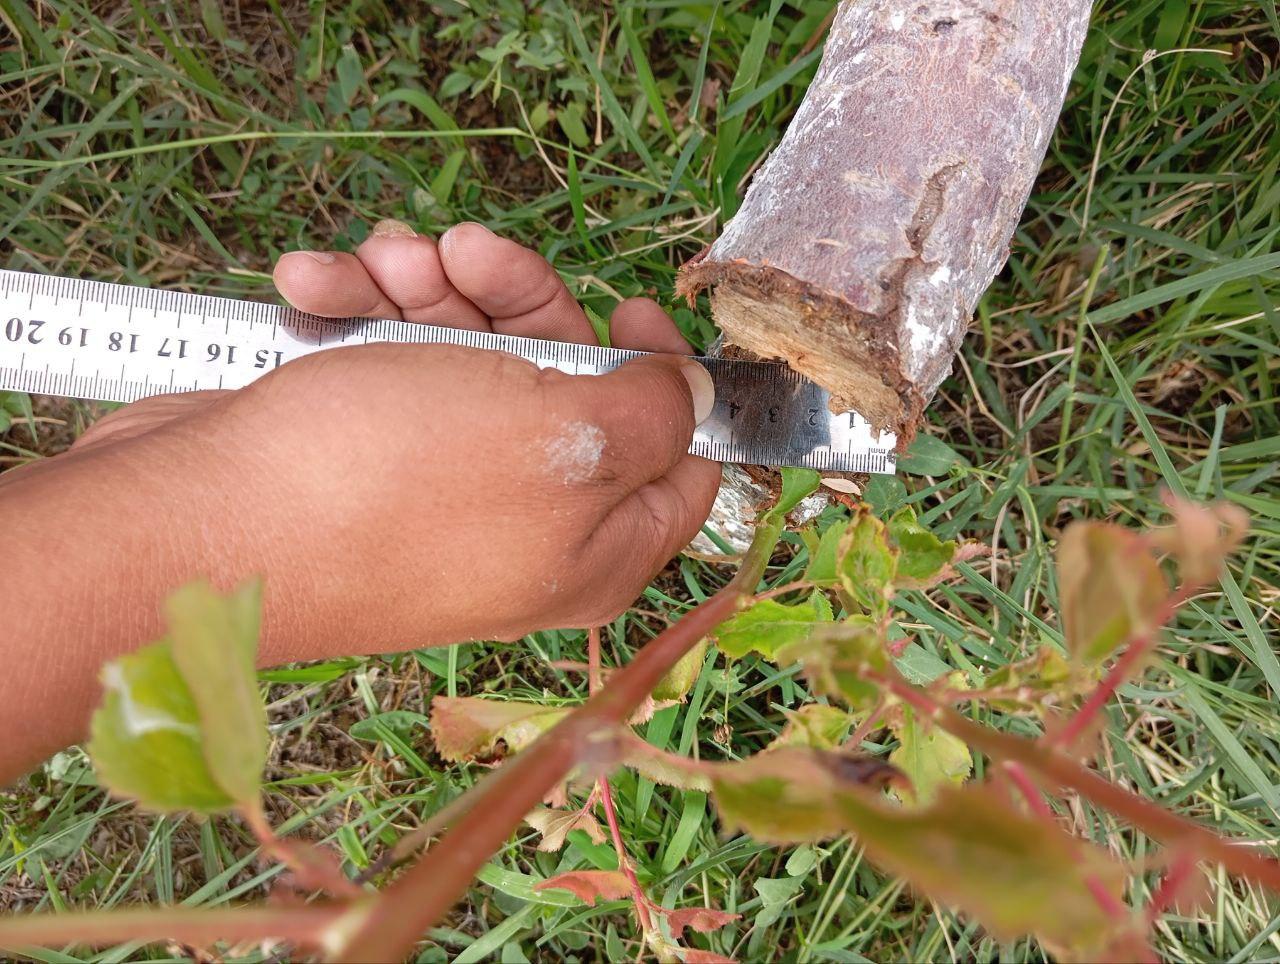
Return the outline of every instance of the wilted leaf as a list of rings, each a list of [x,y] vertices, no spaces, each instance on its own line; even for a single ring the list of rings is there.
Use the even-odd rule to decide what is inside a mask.
[[[490,756],[501,740],[510,753],[518,752],[561,720],[570,710],[566,708],[551,708],[531,702],[498,700],[473,697],[439,697],[432,700],[431,731],[438,751],[447,761],[456,762]]]
[[[1145,542],[1134,533],[1118,526],[1096,522],[1077,522],[1067,527],[1060,541],[1057,554],[1059,593],[1064,632],[1069,652],[1084,665],[1094,665],[1104,660],[1131,635],[1151,629],[1158,610],[1168,594],[1167,583]]]
[[[625,875],[620,871],[590,870],[581,870],[563,873],[533,885],[533,890],[560,889],[570,891],[581,900],[590,905],[594,905],[598,899],[612,900],[627,897],[630,893],[630,885]]]
[[[679,939],[686,928],[690,928],[700,933],[711,933],[725,926],[735,920],[742,919],[740,914],[727,912],[713,908],[699,907],[669,909],[657,908],[667,919],[673,936]]]
[[[821,477],[817,471],[804,468],[785,467],[780,470],[782,479],[781,492],[775,505],[762,515],[758,521],[759,526],[783,520],[799,503],[803,499],[814,492],[819,486]]]
[[[1154,544],[1177,561],[1182,581],[1194,585],[1203,585],[1216,580],[1226,556],[1235,549],[1248,531],[1248,515],[1239,507],[1226,503],[1204,505],[1167,495],[1165,501],[1173,516],[1173,526],[1152,531],[1151,538]]]
[[[651,695],[654,700],[660,702],[683,701],[695,682],[702,668],[708,644],[704,638],[679,660],[653,690]]]
[[[942,787],[932,807],[910,810],[889,804],[880,795],[847,785],[834,795],[833,808],[845,820],[840,829],[855,833],[871,860],[887,871],[900,876],[924,894],[973,915],[998,941],[1010,941],[1023,934],[1034,933],[1060,953],[1066,948],[1084,960],[1130,926],[1127,921],[1114,922],[1098,901],[1092,888],[1106,890],[1118,904],[1123,895],[1126,870],[1101,849],[1070,836],[1051,822],[1035,818],[1012,806],[1003,793],[980,783],[961,787]]]
[[[922,725],[910,709],[904,707],[900,725],[894,728],[901,745],[889,755],[889,762],[899,769],[910,781],[911,789],[899,793],[899,797],[909,797],[918,805],[928,805],[934,800],[940,787],[962,784],[972,772],[972,758],[966,743],[939,727]]]
[[[723,622],[713,632],[720,649],[730,658],[741,658],[754,651],[771,660],[775,658],[779,649],[806,639],[821,621],[824,614],[811,600],[795,605],[785,605],[769,598],[757,602]]]
[[[728,825],[741,828],[758,840],[779,843],[797,843],[827,838],[841,832],[847,822],[836,802],[837,790],[848,784],[868,785],[877,791],[895,778],[897,772],[881,759],[820,751],[802,747],[788,747],[760,754],[736,764],[717,767],[712,776],[712,785],[721,818]]]
[[[200,720],[202,750],[213,779],[239,804],[257,800],[268,748],[267,715],[258,690],[255,664],[261,604],[261,583],[252,582],[223,597],[201,581],[181,588],[171,595],[165,604],[174,663],[190,689]]]
[[[945,576],[956,552],[957,543],[951,540],[944,542],[920,525],[913,509],[905,505],[891,517],[888,526],[889,534],[898,550],[897,566],[894,582],[897,587],[912,589],[928,588]]]
[[[604,843],[606,835],[593,815],[585,810],[568,811],[539,807],[525,817],[525,821],[543,836],[538,846],[538,851],[553,852],[560,850],[564,845],[568,834],[574,830],[582,830],[596,843]]]
[[[787,723],[779,737],[770,744],[767,750],[772,751],[785,746],[805,746],[817,749],[829,750],[837,748],[855,719],[852,715],[838,707],[816,703],[804,705],[795,711],[786,711]]]
[[[865,511],[855,518],[846,530],[839,547],[838,578],[848,597],[864,612],[876,616],[881,616],[887,612],[889,600],[892,596],[897,564],[896,552],[888,544],[885,526],[881,521]]]
[[[865,678],[870,673],[881,674],[893,671],[885,645],[882,629],[878,621],[868,616],[856,615],[836,624],[825,624],[815,629],[808,637],[785,646],[778,651],[776,660],[781,666],[791,662],[800,662],[808,679],[818,693],[843,700],[855,709],[869,709],[879,695],[879,685]]]
[[[102,701],[92,719],[88,751],[101,781],[116,795],[133,798],[149,810],[164,812],[188,809],[208,814],[231,807],[236,801],[213,779],[201,750],[199,717],[190,692],[174,664],[167,640],[137,650],[105,665],[100,673],[104,691]]]

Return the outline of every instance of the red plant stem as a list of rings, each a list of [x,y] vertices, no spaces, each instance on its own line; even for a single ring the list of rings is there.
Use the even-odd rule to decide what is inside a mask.
[[[1114,695],[1118,689],[1137,669],[1138,665],[1154,646],[1163,627],[1192,594],[1194,587],[1182,586],[1168,597],[1157,611],[1150,627],[1132,636],[1126,649],[1115,662],[1101,683],[1070,719],[1062,730],[1045,739],[1050,743],[1069,750]]]
[[[637,917],[643,932],[647,935],[652,930],[653,924],[649,909],[649,902],[633,870],[622,838],[609,783],[607,777],[601,777],[599,782],[600,792],[606,815],[606,821],[609,828],[619,863],[619,868],[628,880]]]
[[[277,836],[257,801],[255,805],[241,808],[240,813],[265,854],[292,870],[299,884],[305,888],[323,891],[335,897],[354,899],[365,893],[359,884],[347,878],[331,855],[318,847],[302,842],[292,845]]]
[[[1169,869],[1153,896],[1145,911],[1148,924],[1153,925],[1164,912],[1175,904],[1182,890],[1190,879],[1195,870],[1196,862],[1193,854],[1184,850],[1175,854]]]
[[[333,954],[334,958],[355,963],[401,960],[425,931],[449,910],[490,855],[505,843],[527,813],[578,764],[607,762],[591,756],[613,755],[616,741],[598,739],[624,723],[680,658],[736,610],[757,586],[782,529],[782,519],[759,527],[736,578],[642,648],[632,661],[612,675],[609,685],[473,789],[469,808],[422,859],[384,890],[368,916]]]
[[[1092,770],[1042,742],[1004,733],[974,723],[950,708],[935,702],[925,693],[900,678],[878,673],[874,679],[952,734],[996,760],[1016,762],[1052,785],[1068,789],[1120,817],[1150,836],[1195,854],[1198,858],[1219,863],[1233,874],[1274,890],[1280,890],[1280,861],[1238,845],[1195,823],[1108,781]]]
[[[1023,796],[1028,805],[1037,816],[1050,821],[1054,820],[1054,813],[1044,799],[1039,789],[1026,773],[1022,766],[1016,762],[1006,761],[1001,765],[1006,775]]]
[[[621,833],[607,773],[599,777],[596,788],[604,807],[607,822],[620,869],[628,880],[637,919],[644,933],[648,934],[652,926],[647,899],[631,865]],[[589,693],[594,696],[601,684],[600,647],[600,629],[594,626],[588,632],[588,679]]]
[[[342,916],[364,912],[363,901],[356,903],[318,903],[290,906],[262,906],[211,908],[171,907],[13,916],[0,919],[0,949],[15,952],[38,945],[58,947],[71,943],[106,945],[130,941],[176,940],[195,946],[210,945],[218,941],[246,941],[283,940],[311,947],[320,946],[329,932],[339,931]]]

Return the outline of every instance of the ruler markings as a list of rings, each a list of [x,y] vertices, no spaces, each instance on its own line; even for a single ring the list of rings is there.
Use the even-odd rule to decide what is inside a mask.
[[[451,345],[504,351],[571,374],[601,374],[645,353],[587,345],[548,342],[482,331],[418,325],[394,319],[328,319],[269,304],[165,290],[0,270],[0,389],[125,401],[213,384],[237,389],[291,360],[338,344],[386,342]],[[875,434],[859,415],[830,413],[827,392],[780,364],[713,357],[700,359],[717,385],[717,403],[710,417],[697,428],[690,452],[721,461],[809,466],[823,471],[895,471],[894,438]],[[200,317],[200,327],[177,339],[184,318]],[[143,322],[134,317],[137,308],[152,308],[153,319]],[[101,303],[102,312],[85,316],[85,302]],[[199,333],[215,331],[218,320],[223,321],[223,336]],[[80,302],[74,316],[68,301]]]

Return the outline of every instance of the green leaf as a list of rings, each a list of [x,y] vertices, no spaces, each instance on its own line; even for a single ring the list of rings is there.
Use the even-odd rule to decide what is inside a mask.
[[[843,700],[856,710],[870,708],[879,696],[880,685],[866,679],[868,673],[884,674],[893,672],[879,621],[864,615],[854,615],[840,623],[820,626],[807,636],[780,649],[775,660],[780,666],[794,661],[801,663],[807,678],[817,692]]]
[[[775,505],[760,518],[759,525],[782,522],[785,518],[799,503],[803,499],[818,489],[821,478],[818,472],[804,468],[783,467],[781,470],[782,482],[780,495]]]
[[[869,785],[877,794],[897,773],[880,758],[829,752],[794,745],[756,755],[738,763],[716,768],[710,780],[722,821],[729,827],[741,828],[757,840],[778,843],[800,843],[827,838],[843,832],[847,822],[836,803],[837,792],[843,785]]]
[[[956,737],[937,726],[922,726],[911,709],[903,707],[902,724],[893,728],[901,744],[889,755],[889,762],[905,774],[910,781],[912,790],[907,794],[920,806],[932,803],[941,787],[963,783],[972,772],[973,761],[967,745]]]
[[[371,741],[378,741],[382,739],[384,730],[404,740],[411,739],[416,727],[428,727],[428,717],[421,713],[405,710],[391,710],[359,720],[352,724],[348,732],[355,738]]]
[[[590,137],[587,132],[583,119],[585,108],[581,101],[573,101],[557,109],[555,117],[560,128],[574,145],[581,148],[588,148],[590,144]]]
[[[957,544],[953,539],[943,542],[918,523],[914,509],[905,505],[891,517],[888,526],[889,535],[898,549],[897,567],[894,579],[895,585],[900,588],[921,589],[934,585],[945,573],[956,552]]]
[[[885,526],[881,521],[864,511],[852,520],[842,539],[839,551],[838,575],[840,583],[851,601],[863,612],[878,616],[887,613],[896,574],[897,558],[895,550],[889,546]]]
[[[775,659],[780,648],[794,644],[808,638],[814,627],[823,620],[825,613],[811,600],[797,605],[785,605],[769,598],[757,602],[719,625],[712,633],[723,653],[731,658],[741,658],[753,651],[771,660]]]
[[[703,666],[708,643],[705,637],[679,660],[657,685],[651,694],[653,699],[659,702],[682,701],[693,686]]]
[[[837,749],[854,721],[854,717],[845,710],[825,704],[812,703],[804,705],[795,711],[784,711],[788,721],[781,734],[766,749],[771,752],[786,746],[802,746],[825,750]]]
[[[91,722],[89,752],[104,783],[116,794],[137,799],[144,806],[161,812],[188,809],[209,813],[235,806],[256,806],[267,749],[266,719],[254,670],[260,606],[260,585],[253,582],[223,598],[202,582],[175,591],[165,605],[171,636],[103,666],[104,697]]]
[[[161,813],[182,810],[212,813],[230,808],[236,802],[214,779],[202,752],[199,715],[192,695],[173,660],[169,641],[160,641],[108,663],[102,669],[103,698],[91,721],[88,751],[101,782],[117,795],[134,799],[147,809]]]
[[[499,742],[504,743],[508,754],[518,752],[572,711],[567,708],[550,708],[538,703],[466,697],[437,696],[432,702],[431,729],[438,752],[447,760],[454,762],[491,757],[495,752]]]
[[[336,68],[339,93],[342,103],[349,106],[353,101],[364,83],[364,73],[360,58],[354,47],[349,44],[343,47],[342,52],[337,61]]]
[[[827,528],[810,548],[810,561],[803,578],[819,586],[832,586],[838,581],[837,565],[840,557],[841,541],[850,524],[850,520],[839,520]]]
[[[173,661],[189,688],[199,716],[203,752],[214,780],[237,802],[245,805],[257,800],[268,750],[267,721],[256,678],[255,663],[261,604],[261,583],[254,581],[223,598],[205,583],[194,583],[177,590],[168,599],[165,609],[169,624]]]
[[[953,449],[939,438],[925,434],[917,434],[911,443],[906,454],[898,459],[897,468],[902,472],[915,475],[938,476],[947,474],[953,465],[967,465],[966,461]]]
[[[1150,631],[1168,591],[1167,583],[1148,547],[1136,534],[1119,526],[1098,522],[1078,522],[1068,526],[1060,540],[1057,553],[1059,596],[1065,640],[1072,656],[1085,665],[1097,665],[1135,633]]]
[[[1114,921],[1095,896],[1095,888],[1108,892],[1119,905],[1127,871],[1104,850],[1066,834],[1053,822],[1039,819],[1012,805],[1005,792],[980,783],[961,787],[941,787],[932,806],[920,810],[888,805],[883,797],[856,786],[843,785],[832,792],[834,810],[841,818],[839,830],[856,833],[869,858],[884,870],[904,878],[915,890],[970,914],[999,941],[1011,941],[1023,934],[1034,933],[1060,957],[1090,960],[1119,936],[1131,935],[1134,924],[1128,916]]]

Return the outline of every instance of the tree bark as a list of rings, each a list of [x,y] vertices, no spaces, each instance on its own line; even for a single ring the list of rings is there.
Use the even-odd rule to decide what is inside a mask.
[[[858,411],[878,429],[891,429],[906,443],[925,406],[948,373],[979,298],[1008,257],[1008,247],[1046,150],[1086,33],[1091,0],[843,0],[836,13],[818,72],[779,145],[755,177],[740,209],[710,248],[682,267],[676,290],[691,298],[710,285],[712,311],[728,342],[763,357],[779,357],[832,392],[834,409]]]

